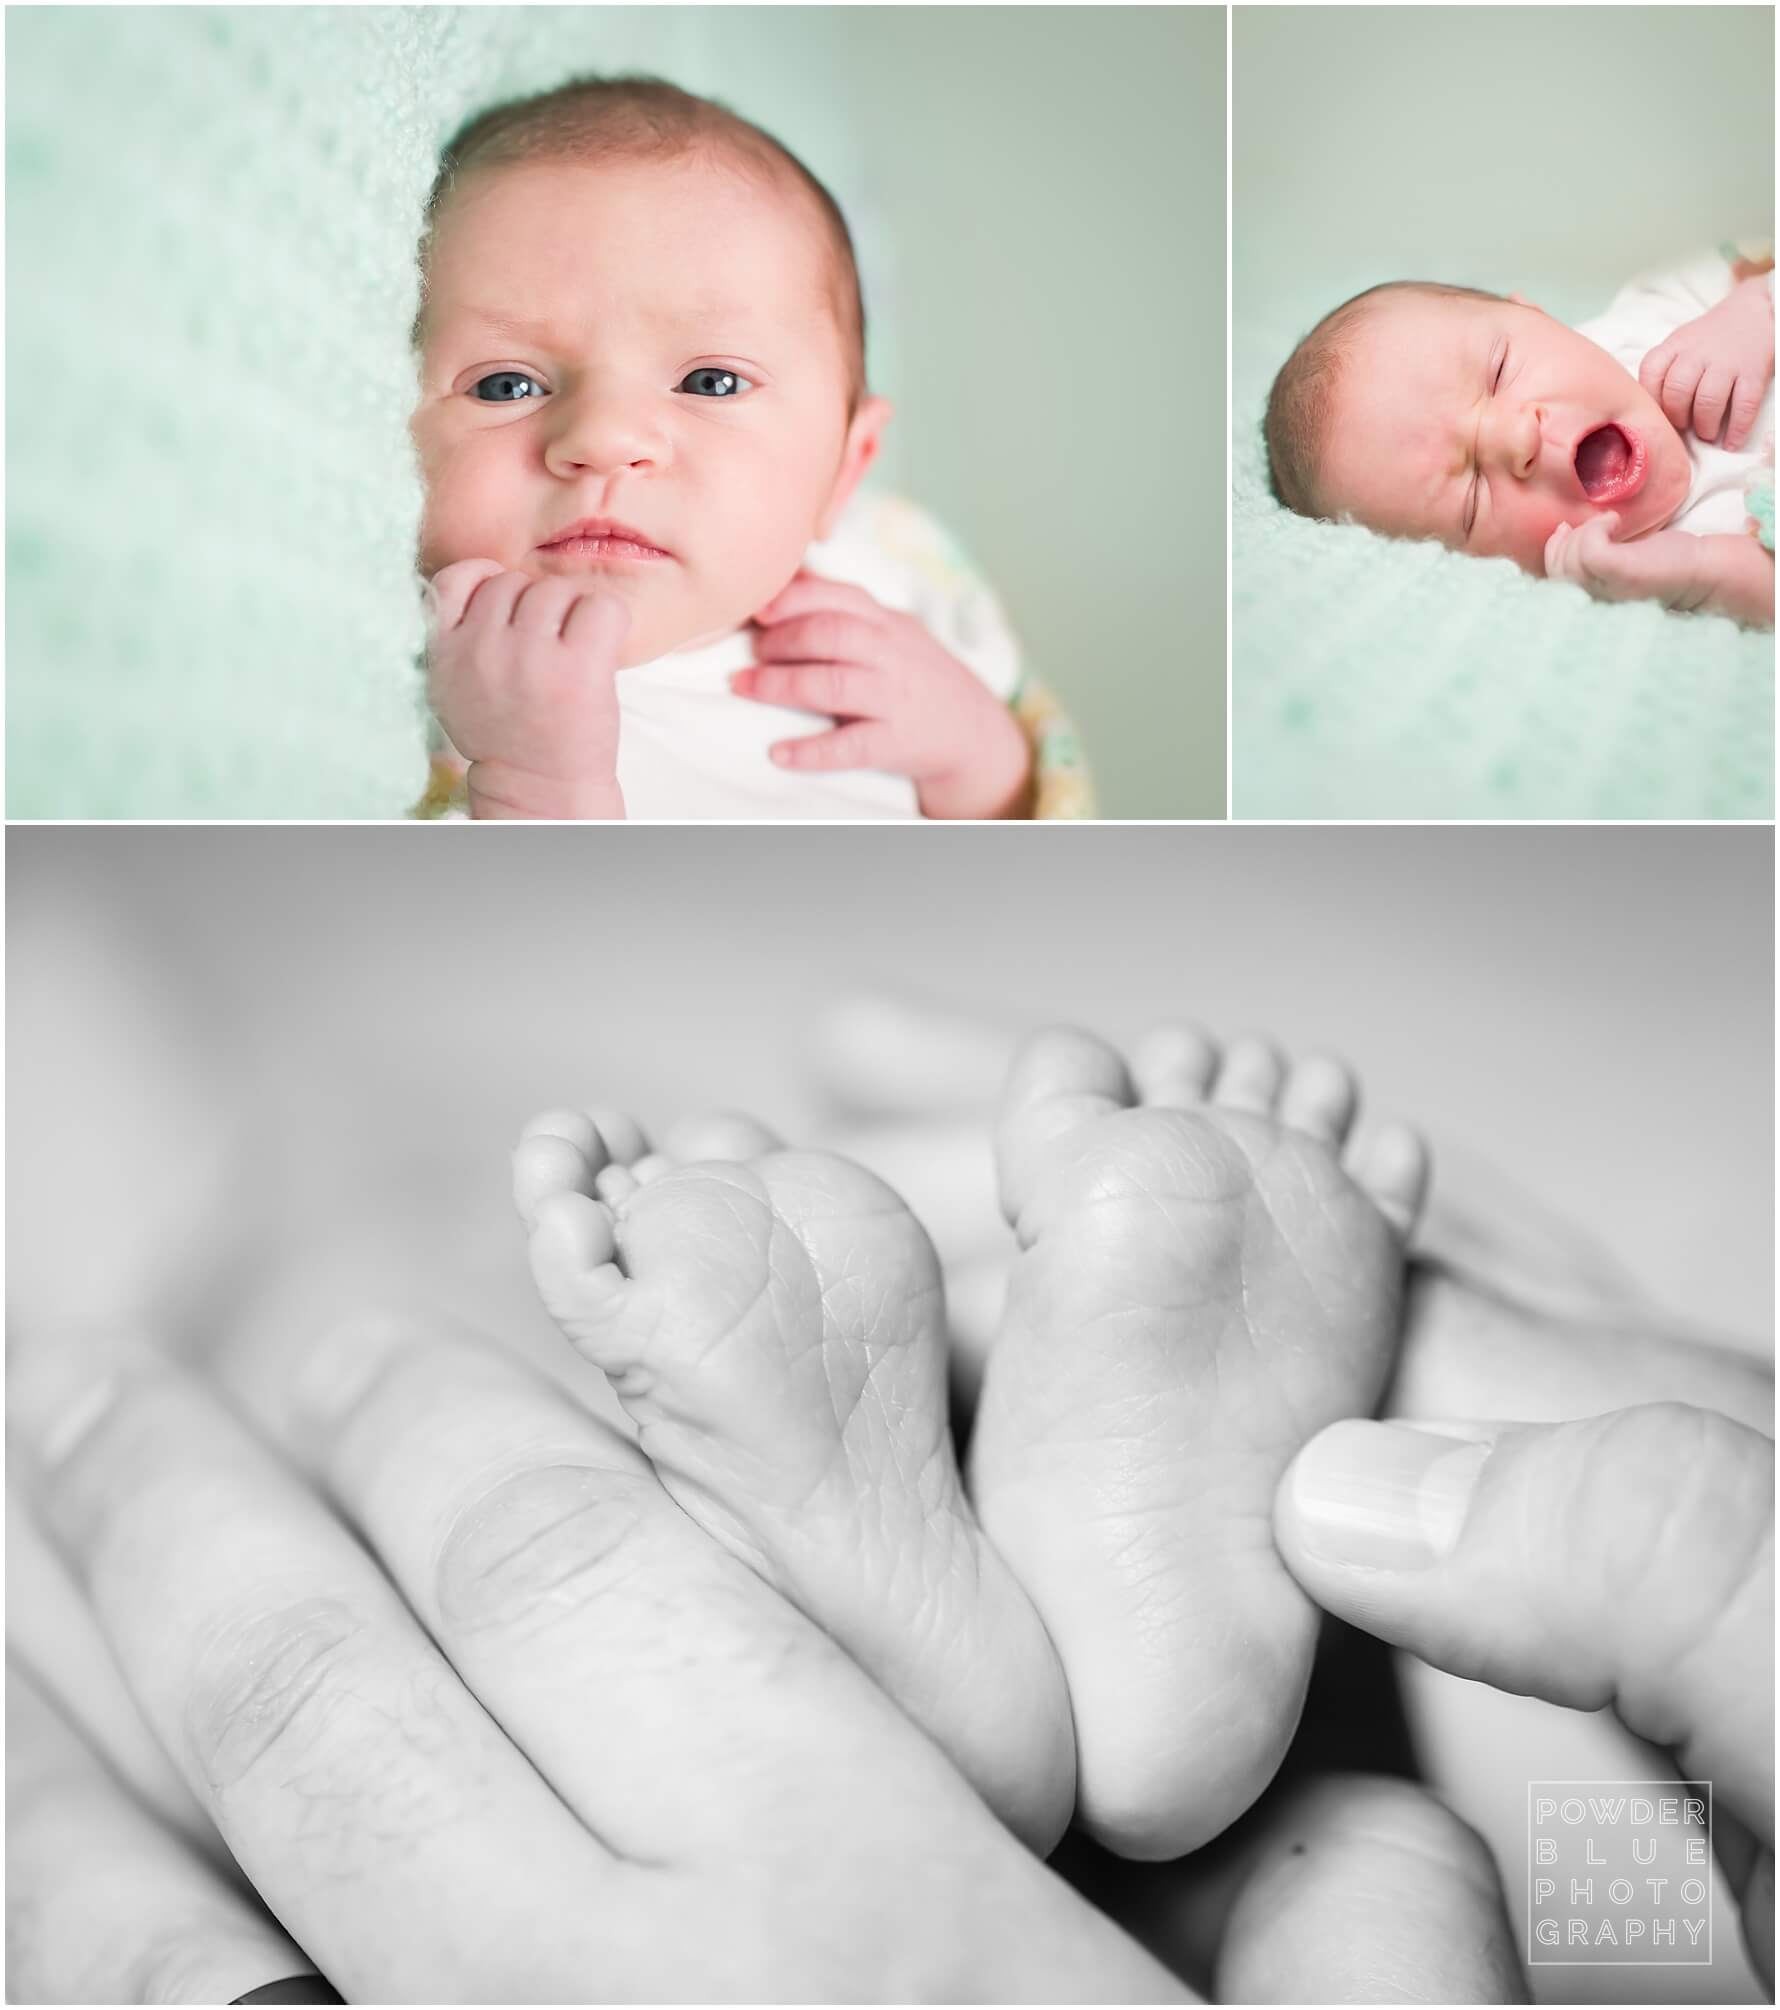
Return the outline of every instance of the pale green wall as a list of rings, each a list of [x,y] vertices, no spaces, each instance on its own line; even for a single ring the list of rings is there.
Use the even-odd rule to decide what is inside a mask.
[[[1225,12],[1220,8],[935,8],[812,10],[848,67],[873,80],[853,109],[868,193],[894,247],[887,336],[872,365],[901,412],[887,438],[887,474],[957,527],[1008,600],[1036,663],[1067,697],[1100,780],[1104,815],[1216,817],[1224,813]]]
[[[1531,293],[1558,316],[1585,319],[1636,271],[1741,230],[1773,233],[1774,19],[1772,7],[1504,7],[1236,8],[1234,20],[1233,278],[1238,320],[1311,300],[1326,306],[1382,278],[1427,276]]]
[[[880,388],[899,403],[884,474],[938,513],[1000,589],[1033,661],[1078,716],[1110,815],[1222,814],[1222,14],[1221,10],[667,7],[8,8],[8,808],[22,816],[379,816],[399,813],[419,783],[417,611],[408,575],[420,494],[406,437],[412,240],[439,141],[476,105],[590,68],[646,67],[727,100],[777,133],[832,185],[860,235]]]

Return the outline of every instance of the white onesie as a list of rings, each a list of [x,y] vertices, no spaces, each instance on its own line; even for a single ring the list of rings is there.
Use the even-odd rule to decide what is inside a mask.
[[[872,770],[804,774],[775,766],[767,752],[774,741],[832,729],[832,718],[746,700],[729,689],[728,677],[756,660],[749,631],[741,629],[716,642],[619,671],[616,684],[621,720],[617,776],[631,821],[742,821],[769,820],[897,821],[919,819],[915,785],[907,778]],[[913,504],[897,496],[855,493],[829,538],[809,545],[802,564],[815,574],[861,586],[885,607],[911,614],[1006,703],[1020,682],[1020,651],[995,597],[975,580],[941,526]]]
[[[1695,319],[1727,297],[1736,281],[1731,260],[1721,252],[1702,256],[1677,269],[1634,279],[1618,294],[1603,315],[1577,325],[1577,331],[1608,351],[1635,379],[1644,356],[1683,324]],[[1771,503],[1775,437],[1774,390],[1770,379],[1755,427],[1743,448],[1735,452],[1697,438],[1690,429],[1680,435],[1691,459],[1693,478],[1686,501],[1666,525],[1700,535],[1744,533],[1752,511],[1751,494],[1765,482],[1769,512],[1766,542],[1772,537]],[[1772,298],[1772,273],[1763,277]]]

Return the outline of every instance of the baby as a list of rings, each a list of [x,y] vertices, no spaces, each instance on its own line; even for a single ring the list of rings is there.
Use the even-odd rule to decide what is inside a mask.
[[[1773,626],[1774,325],[1771,258],[1756,263],[1721,255],[1625,289],[1601,319],[1571,329],[1522,297],[1428,282],[1388,282],[1339,305],[1296,347],[1270,392],[1264,430],[1274,491],[1285,507],[1310,517],[1357,521],[1393,537],[1430,538],[1472,555],[1509,557],[1531,574],[1571,580],[1602,600],[1652,599],[1672,608],[1720,613],[1748,626]]]
[[[1017,655],[982,596],[950,649],[907,610],[920,600],[847,505],[876,454],[892,408],[865,388],[863,305],[847,225],[827,190],[771,137],[722,107],[653,78],[584,79],[480,115],[448,145],[428,206],[415,331],[421,394],[410,424],[426,489],[419,564],[428,581],[430,700],[467,772],[470,811],[480,817],[1010,817],[1032,813],[1033,751],[1011,710]],[[845,722],[812,734],[810,713]]]
[[[1013,1063],[994,1139],[1001,1201],[1020,1248],[975,1418],[967,1498],[947,1427],[945,1306],[934,1248],[897,1193],[844,1157],[787,1149],[752,1119],[725,1116],[683,1125],[652,1152],[632,1119],[606,1112],[552,1111],[528,1124],[514,1157],[514,1189],[541,1297],[572,1342],[610,1377],[664,1483],[689,1513],[820,1623],[942,1745],[1014,1832],[1047,1853],[1076,1811],[1098,1840],[1130,1857],[1176,1857],[1219,1834],[1261,1794],[1291,1742],[1308,1682],[1318,1620],[1270,1541],[1273,1496],[1296,1450],[1329,1421],[1373,1412],[1395,1359],[1406,1244],[1426,1189],[1427,1155],[1413,1132],[1386,1125],[1349,1150],[1356,1086],[1340,1065],[1313,1057],[1291,1067],[1258,1039],[1219,1048],[1182,1026],[1153,1034],[1130,1064],[1091,1034],[1057,1028],[1031,1038]]]

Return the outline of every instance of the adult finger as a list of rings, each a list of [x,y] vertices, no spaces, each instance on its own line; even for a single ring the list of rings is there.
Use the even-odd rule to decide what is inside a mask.
[[[1381,1776],[1339,1775],[1314,1779],[1282,1796],[1244,1852],[1216,1959],[1214,2000],[1252,2003],[1337,2003],[1372,2000],[1385,1976],[1396,2000],[1437,2003],[1520,2003],[1528,1996],[1497,1867],[1482,1838],[1421,1786]]]
[[[149,1723],[249,1877],[290,1932],[349,1997],[440,2000],[482,1990],[506,2000],[609,1980],[591,1918],[621,1872],[481,1710],[370,1558],[320,1502],[198,1384],[142,1344],[86,1338],[15,1349],[7,1384],[9,1434],[34,1507],[90,1599],[122,1673]],[[547,1945],[535,1932],[540,1916],[563,1922]]]
[[[842,998],[823,1010],[816,1023],[811,1058],[820,1084],[831,1098],[850,1111],[903,1118],[925,1116],[958,1122],[993,1108],[1017,1041],[1012,1027],[985,1016],[936,1004],[916,996],[870,990]]]
[[[309,2002],[340,2000],[313,1977],[313,1965],[256,1901],[135,1800],[16,1663],[8,1661],[6,1698],[7,1992],[10,2001],[109,2003],[228,2002],[288,1977],[311,1976]]]
[[[263,1427],[316,1477],[387,1566],[404,1596],[488,1709],[585,1824],[623,1855],[659,1865],[783,1850],[831,1851],[837,1832],[904,1826],[925,1803],[957,1821],[992,1820],[938,1753],[833,1644],[732,1553],[705,1535],[668,1496],[642,1454],[542,1376],[491,1345],[399,1318],[356,1318],[317,1344],[225,1359],[220,1369]]]
[[[886,611],[869,591],[853,583],[835,580],[801,569],[789,583],[750,618],[763,628],[821,611],[855,615],[870,620]]]
[[[1383,1412],[1388,1419],[1490,1420],[1510,1415],[1523,1422],[1561,1422],[1642,1404],[1679,1401],[1712,1410],[1773,1437],[1774,1381],[1765,1366],[1703,1336],[1679,1336],[1618,1307],[1592,1318],[1545,1313],[1470,1271],[1424,1259],[1411,1264],[1402,1349]]]
[[[1693,424],[1696,436],[1703,441],[1711,442],[1717,440],[1720,426],[1729,407],[1735,380],[1732,370],[1713,366],[1702,375],[1694,396],[1693,407]]]
[[[1726,450],[1739,451],[1746,443],[1758,418],[1765,390],[1764,382],[1759,374],[1747,372],[1738,377],[1729,405],[1729,420],[1724,439]]]
[[[1324,1608],[1456,1675],[1587,1711],[1611,1705],[1633,1733],[1674,1750],[1684,1777],[1713,1780],[1720,1801],[1766,1843],[1773,1842],[1773,1443],[1711,1411],[1664,1403],[1558,1425],[1338,1423],[1315,1436],[1286,1470],[1275,1501],[1275,1534],[1281,1555],[1300,1584]]]
[[[759,663],[790,662],[872,664],[881,657],[887,637],[883,620],[869,618],[854,612],[826,609],[791,618],[757,633],[753,640],[756,659]]]
[[[487,582],[500,576],[506,569],[498,560],[476,558],[455,562],[440,569],[426,584],[425,602],[428,612],[430,628],[436,633],[454,628],[462,618],[472,595]]]
[[[184,1836],[198,1851],[226,1864],[228,1852],[144,1721],[123,1682],[89,1605],[8,1477],[6,1489],[7,1654],[10,1662],[25,1667],[79,1736],[152,1814]]]
[[[892,683],[881,670],[845,663],[770,664],[733,673],[730,687],[741,696],[761,702],[848,718],[882,718],[892,691]]]
[[[895,737],[881,720],[864,720],[845,724],[833,730],[773,743],[769,751],[775,764],[798,772],[820,771],[827,772],[868,768],[890,768],[895,756]]]

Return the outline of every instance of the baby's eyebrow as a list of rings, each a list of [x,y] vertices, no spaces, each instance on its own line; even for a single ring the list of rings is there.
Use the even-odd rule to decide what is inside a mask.
[[[513,338],[556,344],[566,339],[564,333],[547,323],[515,317],[492,308],[468,307],[464,313],[491,332]],[[695,323],[706,323],[727,316],[732,320],[740,318],[731,304],[718,297],[706,295],[687,303],[665,306],[653,316],[660,322],[690,326]]]

